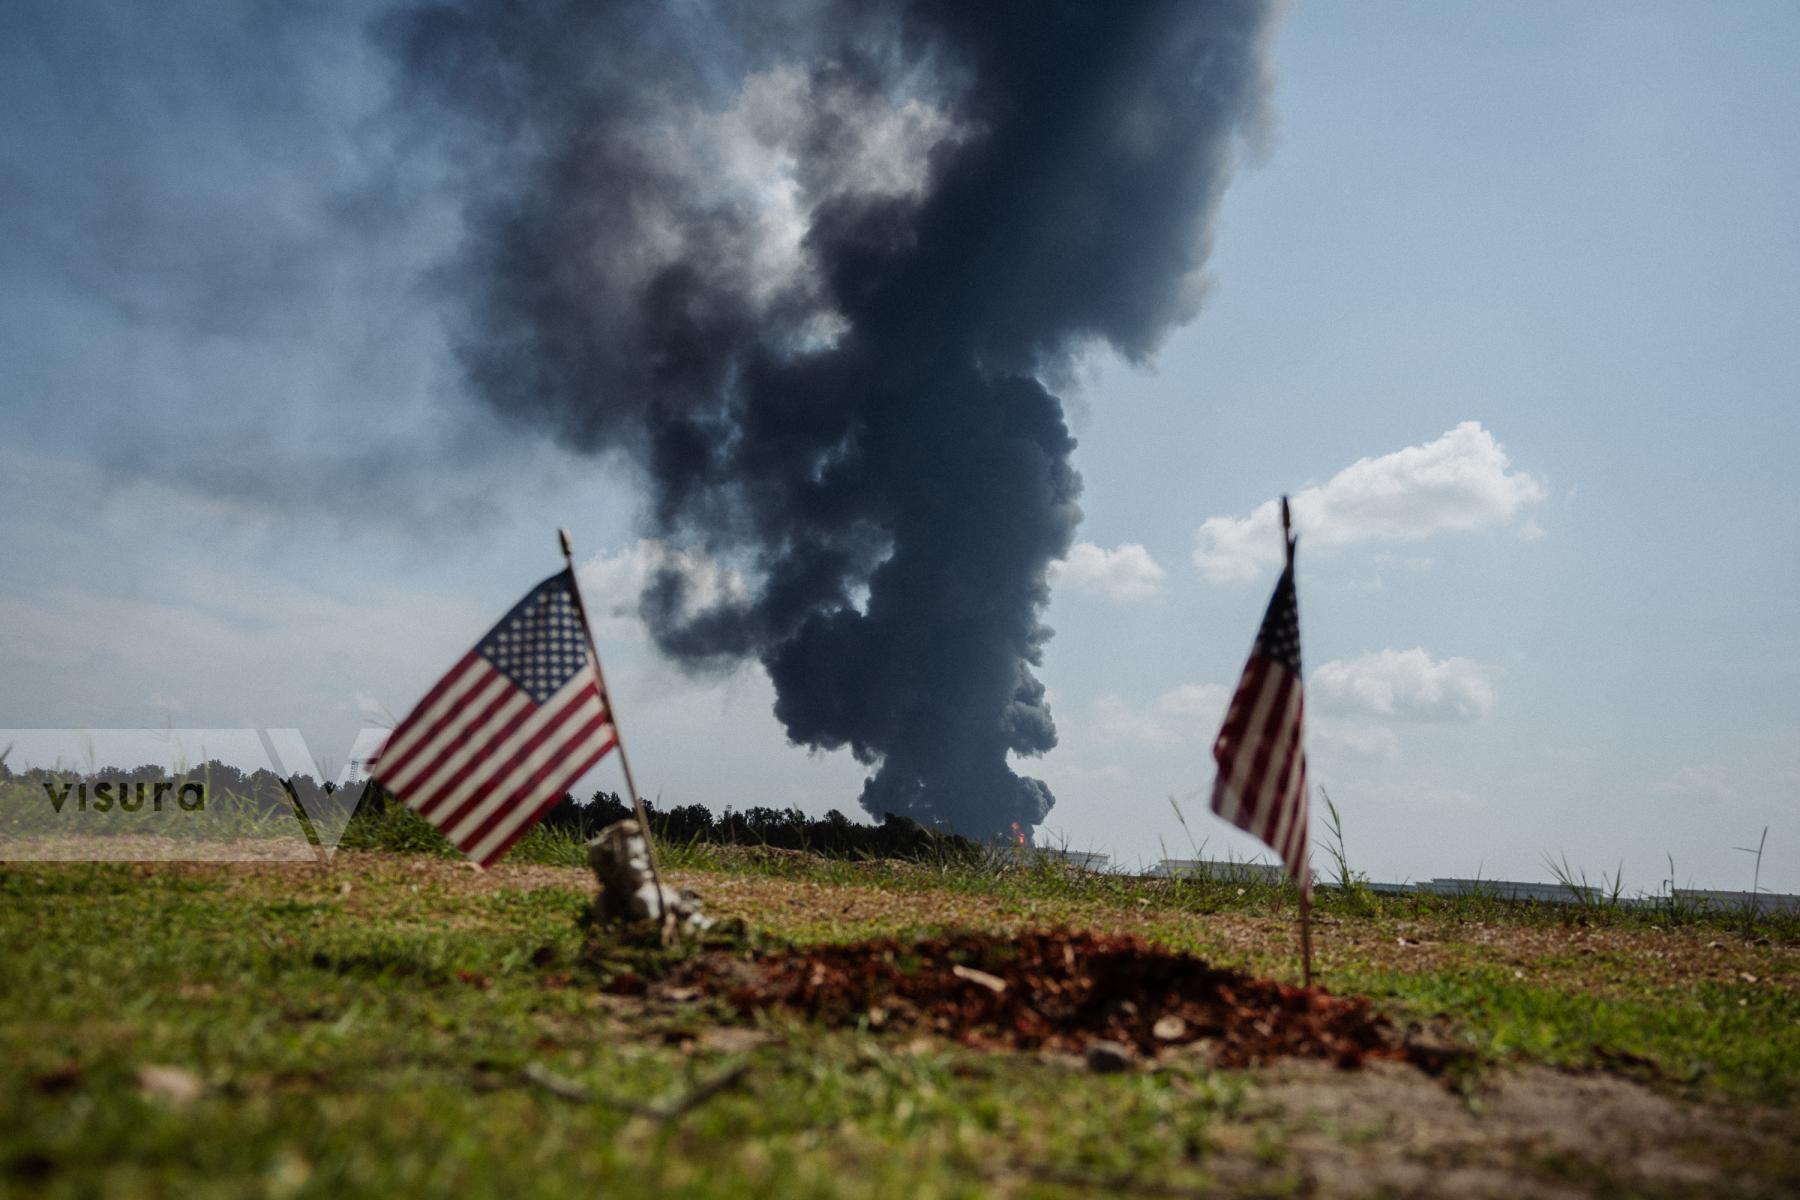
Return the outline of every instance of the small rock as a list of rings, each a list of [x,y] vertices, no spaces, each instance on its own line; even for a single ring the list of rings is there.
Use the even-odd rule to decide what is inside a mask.
[[[313,1175],[313,1165],[293,1147],[282,1148],[271,1163],[268,1172],[268,1191],[270,1195],[281,1197],[291,1196],[301,1191]]]
[[[160,1065],[146,1065],[139,1068],[136,1079],[139,1090],[147,1097],[177,1107],[184,1106],[200,1098],[206,1090],[203,1082],[191,1072],[179,1067]]]
[[[1134,1065],[1135,1056],[1132,1050],[1119,1042],[1106,1040],[1092,1042],[1087,1049],[1085,1059],[1088,1068],[1097,1073],[1116,1073],[1128,1070]]]
[[[993,974],[956,963],[952,968],[952,974],[956,977],[983,987],[997,994],[1005,992],[1007,986],[1006,982]]]
[[[699,1034],[699,1043],[704,1049],[725,1053],[742,1053],[759,1048],[772,1040],[771,1035],[761,1030],[734,1026],[705,1027]]]
[[[1180,1039],[1187,1032],[1187,1025],[1183,1018],[1173,1015],[1167,1015],[1160,1018],[1154,1023],[1152,1031],[1154,1037],[1160,1041],[1174,1041]]]

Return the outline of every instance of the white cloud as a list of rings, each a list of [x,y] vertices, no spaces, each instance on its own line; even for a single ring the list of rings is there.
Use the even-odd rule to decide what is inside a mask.
[[[598,555],[579,568],[580,583],[599,635],[634,636],[639,632],[638,603],[644,584],[656,572],[668,566],[686,578],[690,613],[704,610],[723,602],[744,600],[748,592],[741,574],[699,551],[674,548],[656,539],[641,539],[612,555]]]
[[[1491,711],[1496,699],[1488,668],[1467,658],[1433,659],[1423,648],[1404,650],[1387,649],[1321,665],[1313,673],[1310,688],[1325,704],[1378,716],[1422,720],[1473,720]]]
[[[1757,828],[1776,814],[1791,811],[1796,792],[1800,787],[1800,727],[1780,725],[1745,729],[1729,739],[1721,739],[1714,749],[1723,755],[1710,761],[1690,762],[1668,771],[1649,785],[1651,793],[1692,804],[1735,807],[1744,814],[1741,837],[1750,838],[1751,842],[1735,841],[1733,845],[1753,845]]]
[[[1463,788],[1448,787],[1427,781],[1410,780],[1391,784],[1365,784],[1359,790],[1370,811],[1385,809],[1392,814],[1403,814],[1411,821],[1431,821],[1445,817],[1464,817],[1483,812],[1487,807],[1486,799]]]
[[[1306,732],[1310,741],[1321,746],[1338,748],[1363,757],[1397,759],[1400,754],[1399,738],[1394,730],[1385,725],[1369,721],[1309,714],[1306,719]]]
[[[1505,526],[1546,495],[1545,483],[1528,473],[1513,470],[1505,449],[1477,422],[1467,420],[1432,442],[1353,463],[1322,485],[1306,488],[1291,498],[1296,531],[1309,548],[1331,548],[1366,542],[1417,542],[1440,532],[1464,532]],[[1280,563],[1279,503],[1271,499],[1243,517],[1209,517],[1198,529],[1194,561],[1207,578],[1216,582],[1253,579]],[[1520,528],[1521,537],[1541,536],[1542,531],[1529,521]]]
[[[1218,684],[1185,684],[1160,695],[1153,704],[1157,711],[1171,717],[1184,719],[1215,727],[1222,722],[1231,694],[1230,689]]]
[[[1162,750],[1185,746],[1209,749],[1222,724],[1233,690],[1220,684],[1185,684],[1161,693],[1145,705],[1134,705],[1115,694],[1106,694],[1095,700],[1093,730],[1099,742],[1126,743]],[[1306,720],[1309,739],[1320,745],[1334,747],[1362,757],[1398,758],[1400,750],[1398,735],[1384,723],[1370,719],[1336,715],[1319,716],[1309,710]]]
[[[1184,744],[1209,746],[1216,736],[1230,699],[1230,690],[1217,684],[1185,684],[1161,694],[1144,707],[1135,707],[1116,695],[1104,695],[1095,702],[1095,732],[1102,741],[1129,742],[1160,748],[1168,748]]]
[[[1716,765],[1691,765],[1680,768],[1654,786],[1656,791],[1715,805],[1735,798],[1737,794],[1724,768]]]
[[[119,595],[108,589],[49,589],[43,595],[0,599],[0,671],[32,679],[36,686],[0,700],[0,724],[130,726],[144,718],[142,708],[122,705],[91,681],[103,677],[143,688],[138,694],[178,698],[195,725],[213,727],[241,724],[271,728],[306,723],[294,714],[338,714],[347,710],[345,680],[378,681],[396,708],[410,703],[471,643],[494,614],[430,591],[375,583],[353,598],[332,595],[262,571],[218,569],[176,550],[163,549],[161,571],[189,588],[186,595]]]
[[[1149,598],[1160,593],[1166,574],[1143,545],[1127,542],[1110,551],[1090,542],[1077,542],[1066,557],[1050,564],[1050,578],[1053,585],[1104,596],[1118,601],[1131,601]]]
[[[1148,711],[1135,708],[1119,696],[1108,694],[1100,697],[1094,703],[1095,733],[1104,742],[1130,742],[1162,746],[1172,744],[1175,739],[1173,734],[1158,723]]]

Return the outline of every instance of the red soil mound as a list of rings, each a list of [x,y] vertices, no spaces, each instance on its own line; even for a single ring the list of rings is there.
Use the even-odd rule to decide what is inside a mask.
[[[1408,1041],[1362,997],[1341,997],[1213,967],[1201,959],[1150,945],[1137,937],[1050,930],[1005,938],[965,933],[906,943],[889,940],[788,950],[742,958],[711,954],[688,964],[678,983],[724,997],[743,1012],[782,1007],[835,1025],[867,1021],[876,1026],[928,1030],[978,1047],[1080,1050],[1099,1039],[1118,1041],[1144,1052],[1205,1040],[1221,1066],[1246,1066],[1285,1056],[1321,1057],[1348,1068],[1373,1057],[1409,1061],[1435,1073],[1445,1065],[1446,1050]]]

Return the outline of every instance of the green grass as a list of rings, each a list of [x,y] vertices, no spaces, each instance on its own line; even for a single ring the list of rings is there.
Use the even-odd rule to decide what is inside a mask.
[[[1628,985],[1626,996],[1611,990],[1574,991],[1517,982],[1506,969],[1482,965],[1416,974],[1376,970],[1343,972],[1340,986],[1390,1000],[1387,1008],[1416,1015],[1450,1014],[1471,1044],[1494,1060],[1512,1057],[1571,1068],[1622,1067],[1635,1077],[1662,1084],[1711,1085],[1736,1096],[1774,1103],[1791,1103],[1800,1084],[1800,1040],[1791,1035],[1800,1025],[1800,996],[1791,990],[1708,982],[1683,986]]]
[[[950,892],[1014,902],[1040,901],[1077,906],[1147,907],[1157,911],[1202,915],[1224,912],[1263,914],[1297,920],[1297,897],[1291,885],[1187,878],[1157,878],[1073,869],[1048,856],[1022,862],[1004,856],[974,863],[954,858],[923,862],[888,860],[861,863],[746,848],[695,843],[661,847],[662,860],[672,869],[749,873],[825,884],[876,887],[901,893]],[[1577,906],[1511,899],[1477,888],[1461,895],[1383,894],[1355,884],[1347,888],[1318,887],[1313,909],[1320,920],[1350,919],[1383,922],[1416,920],[1453,925],[1490,924],[1547,929],[1572,927],[1631,930],[1706,929],[1737,937],[1800,945],[1800,915],[1771,911],[1748,918],[1739,909],[1684,902],[1678,906],[1638,905],[1602,900]],[[581,844],[540,829],[517,846],[511,860],[577,866],[586,862]],[[456,852],[445,844],[437,852],[453,857]]]
[[[1800,1027],[1800,992],[1736,982],[1703,982],[1664,975],[1655,964],[1614,956],[1604,985],[1569,990],[1520,982],[1511,971],[1467,954],[1465,963],[1428,972],[1396,971],[1355,959],[1337,962],[1328,983],[1337,990],[1379,996],[1399,1018],[1428,1020],[1443,1012],[1455,1014],[1466,1041],[1492,1058],[1516,1056],[1564,1067],[1634,1064],[1642,1077],[1686,1083],[1708,1082],[1737,1097],[1785,1102],[1800,1094],[1800,1039],[1786,1034]],[[1071,869],[1047,857],[1031,861],[851,862],[696,843],[661,848],[667,869],[753,874],[826,885],[874,888],[905,894],[953,894],[984,900],[995,917],[1028,916],[1039,924],[1087,924],[1102,910],[1146,910],[1151,937],[1210,958],[1241,957],[1250,969],[1291,978],[1291,950],[1260,952],[1213,941],[1187,918],[1225,912],[1297,919],[1296,897],[1290,886],[1191,879],[1152,879]],[[1774,912],[1749,921],[1739,911],[1694,905],[1655,907],[1619,904],[1616,888],[1574,906],[1507,899],[1479,889],[1457,896],[1379,894],[1354,885],[1317,889],[1315,910],[1320,921],[1349,920],[1385,935],[1402,924],[1417,925],[1436,940],[1455,939],[1470,925],[1546,930],[1593,929],[1655,934],[1674,929],[1712,931],[1741,943],[1800,944],[1800,919]],[[430,826],[406,810],[396,810],[357,839],[371,848],[419,850],[454,859],[457,853]],[[539,827],[514,849],[513,861],[580,867],[586,854],[579,840]],[[782,914],[779,931],[801,939],[905,933],[915,928],[902,904],[891,922],[868,923],[854,932]]]
[[[706,1010],[637,1011],[604,1000],[582,962],[582,877],[529,891],[476,887],[403,820],[357,832],[369,843],[426,850],[413,858],[347,858],[337,870],[0,865],[0,1194],[144,1196],[545,1195],[942,1196],[1208,1191],[1227,1179],[1234,1194],[1283,1194],[1306,1185],[1277,1131],[1254,1115],[1255,1077],[1188,1062],[1160,1071],[1101,1077],[944,1044],[770,1022],[760,1046],[722,1038]],[[1661,928],[1626,910],[1555,913],[1475,901],[1348,896],[1322,899],[1321,953],[1334,991],[1366,991],[1397,1016],[1446,1024],[1496,1072],[1515,1061],[1618,1069],[1692,1102],[1792,1106],[1800,1073],[1800,1002],[1793,987],[1729,981],[1733,971],[1779,977],[1793,950],[1775,937],[1708,952],[1709,927]],[[1289,898],[1280,891],[1082,875],[1035,864],[983,871],[961,864],[857,864],[689,845],[664,850],[668,870],[713,873],[689,881],[736,897],[751,925],[778,937],[863,936],[955,923],[1007,928],[1040,922],[1127,928],[1223,962],[1290,977]],[[617,1106],[669,1098],[742,1063],[748,1079],[677,1120],[655,1121]],[[144,1064],[171,1064],[199,1078],[205,1094],[184,1105],[142,1094],[135,1075]],[[1730,957],[1729,970],[1687,971],[1639,955],[1647,945]],[[534,832],[515,857],[556,865],[580,861],[575,842]],[[526,1080],[526,1068],[545,1069],[593,1094],[570,1101]],[[1479,921],[1525,941],[1494,952],[1463,936]],[[1223,1147],[1247,1127],[1252,1176]],[[1429,962],[1408,968],[1401,936],[1433,948]],[[1614,938],[1591,956],[1569,950],[1577,934]],[[1776,1154],[1767,1178],[1788,1178],[1794,1160]]]
[[[847,1166],[862,1174],[870,1194],[901,1194],[927,1160],[947,1183],[939,1195],[975,1194],[954,1176],[988,1169],[1029,1124],[1047,1133],[1068,1099],[1058,1079],[1028,1064],[937,1049],[912,1055],[864,1037],[779,1029],[772,1047],[744,1054],[682,1053],[661,1021],[623,1024],[564,977],[579,955],[580,895],[559,890],[460,897],[427,887],[378,921],[350,920],[346,900],[221,902],[218,890],[178,878],[140,878],[120,868],[7,871],[0,1003],[8,1068],[0,1095],[0,1177],[51,1194],[224,1194],[512,1191],[508,1177],[554,1175],[559,1195],[680,1190],[695,1195],[837,1195]],[[1073,1170],[1121,1170],[1135,1161],[1134,1145],[1176,1129],[1196,1132],[1239,1091],[1223,1080],[1142,1077],[1080,1097],[1095,1136],[1060,1143],[1046,1162]],[[540,1063],[606,1097],[649,1098],[682,1090],[697,1073],[742,1060],[756,1067],[756,1096],[723,1095],[677,1127],[663,1128],[605,1107],[561,1102],[522,1082],[525,1066]],[[138,1096],[131,1077],[138,1063],[186,1064],[208,1082],[209,1096],[177,1111]],[[41,1082],[78,1065],[81,1080],[65,1098],[38,1094]],[[437,919],[455,908],[456,929]]]

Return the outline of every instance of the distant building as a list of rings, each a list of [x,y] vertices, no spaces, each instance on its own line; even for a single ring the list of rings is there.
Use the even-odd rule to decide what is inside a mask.
[[[1380,895],[1482,896],[1508,901],[1571,905],[1614,899],[1600,887],[1497,879],[1436,877],[1427,881],[1402,883],[1364,882],[1357,885]],[[1800,894],[1676,888],[1670,893],[1618,896],[1617,903],[1630,906],[1656,906],[1676,902],[1726,912],[1787,913],[1800,915]],[[1258,861],[1165,858],[1143,873],[1145,877],[1198,879],[1247,885],[1280,885],[1288,878],[1282,865]],[[1322,883],[1316,871],[1312,874],[1316,885]]]
[[[1486,896],[1505,900],[1555,904],[1575,904],[1611,899],[1604,891],[1591,885],[1584,889],[1563,884],[1500,880],[1439,877],[1418,883],[1370,883],[1362,885],[1379,894],[1394,895]],[[1672,894],[1675,901],[1722,911],[1742,912],[1748,909],[1760,913],[1800,913],[1800,895],[1778,893],[1676,888]],[[1618,897],[1621,905],[1652,906],[1669,903],[1670,893]]]
[[[1673,896],[1678,901],[1719,909],[1738,911],[1750,910],[1760,913],[1773,913],[1777,912],[1800,913],[1800,895],[1776,893],[1673,888]]]
[[[1024,861],[1051,861],[1060,862],[1082,870],[1099,872],[1107,869],[1110,859],[1109,854],[1092,851],[1082,851],[1025,845],[1004,845],[999,848],[1004,855]]]
[[[1164,859],[1147,873],[1150,877],[1200,879],[1243,884],[1279,885],[1288,877],[1284,867],[1275,864],[1235,860]]]
[[[1478,895],[1514,901],[1533,901],[1543,903],[1576,903],[1583,898],[1577,890],[1561,883],[1546,883],[1500,880],[1438,877],[1426,882],[1414,884],[1408,890],[1417,893],[1451,896]],[[1601,894],[1590,887],[1590,898],[1601,898]]]

